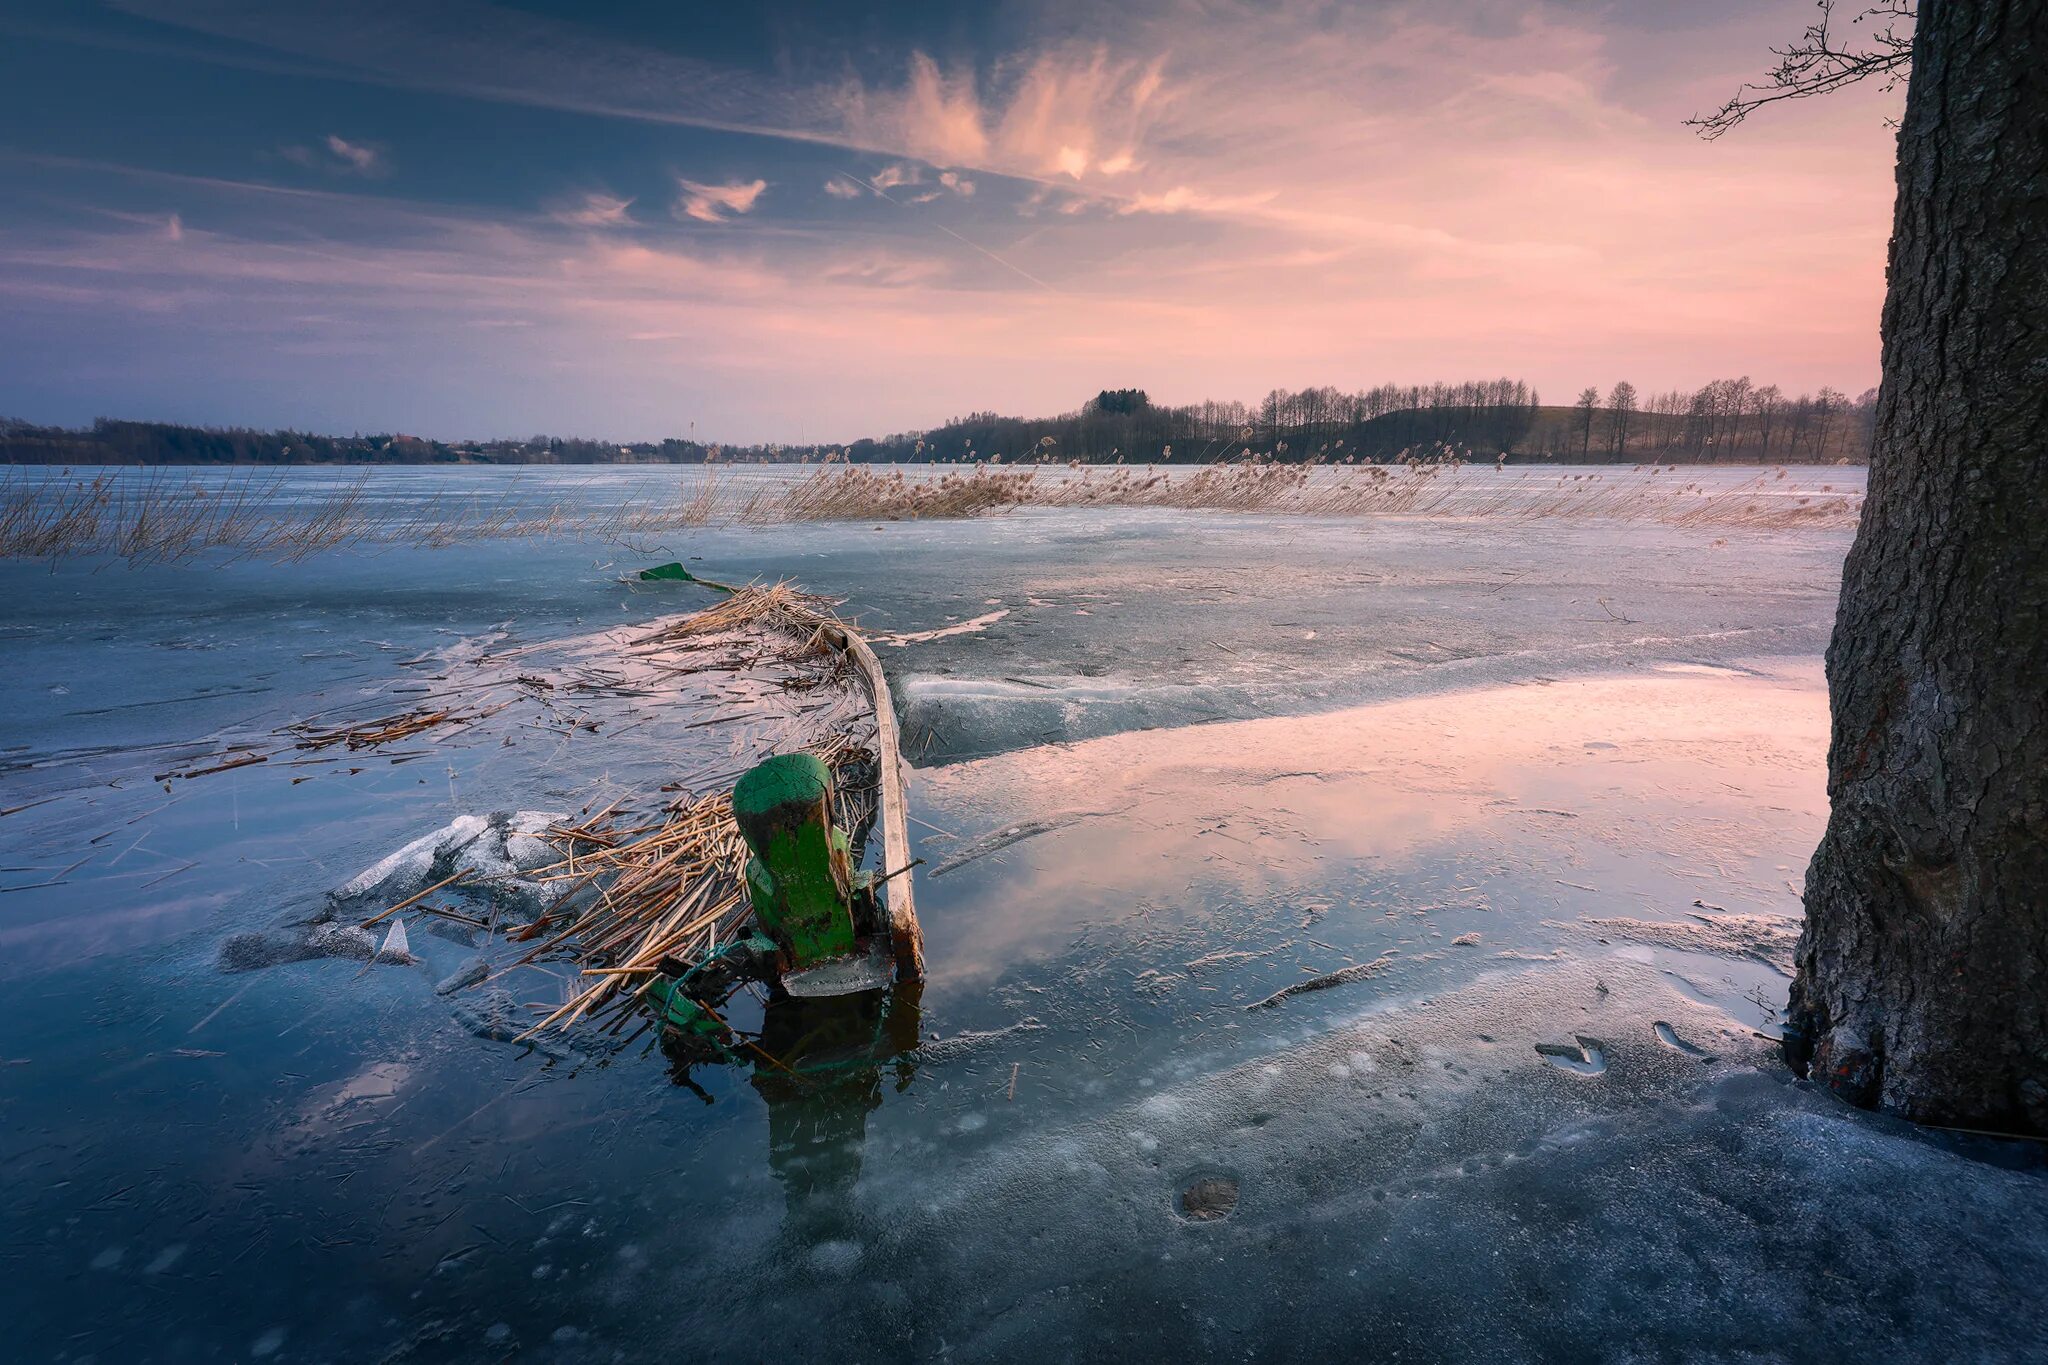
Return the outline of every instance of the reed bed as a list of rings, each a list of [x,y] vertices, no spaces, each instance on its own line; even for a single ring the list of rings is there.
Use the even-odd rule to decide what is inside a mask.
[[[790,490],[782,502],[752,509],[758,521],[969,517],[1018,508],[1150,507],[1324,517],[1397,516],[1497,520],[1589,519],[1767,530],[1803,527],[1852,528],[1861,510],[1862,494],[1825,485],[1817,494],[1781,493],[1788,469],[1769,470],[1733,487],[1689,480],[1667,467],[1638,468],[1625,474],[1539,470],[1473,480],[1462,476],[1453,463],[1345,466],[1246,459],[1170,471],[1154,467],[986,468],[919,481],[902,472],[854,466],[821,471]]]
[[[530,503],[515,486],[487,495],[441,494],[407,503],[376,497],[375,475],[367,471],[346,485],[307,495],[282,473],[250,473],[209,484],[180,471],[151,470],[138,477],[47,475],[11,469],[0,475],[0,558],[55,560],[68,557],[107,557],[138,565],[185,562],[203,557],[293,562],[329,551],[391,547],[443,548],[468,542],[556,536],[616,542],[633,535],[684,529],[726,519],[727,492],[714,477],[693,488],[680,485],[673,501],[634,501],[621,506],[595,506],[573,496],[542,504]]]
[[[528,1035],[604,1019],[615,1033],[632,1015],[639,995],[669,959],[694,960],[740,931],[751,914],[744,883],[747,851],[732,815],[730,790],[720,788],[667,803],[655,818],[635,823],[630,812],[549,830],[563,858],[537,875],[560,886],[555,909],[534,924],[532,933],[567,921],[520,962],[561,956],[577,967],[581,983],[563,1003],[531,1028]],[[711,608],[664,623],[633,638],[627,647],[636,657],[672,661],[677,653],[732,642],[743,646],[735,662],[752,668],[766,659],[783,670],[783,690],[806,693],[830,686],[857,691],[842,655],[824,646],[820,633],[838,622],[831,600],[779,583],[741,589]],[[875,760],[869,745],[873,716],[859,717],[840,709],[828,723],[833,728],[796,748],[816,754],[845,779]],[[857,816],[861,809],[859,783],[842,780]]]
[[[496,714],[512,704],[507,701],[482,705],[467,711],[452,706],[420,707],[366,721],[330,726],[302,725],[289,728],[288,733],[298,735],[295,748],[316,751],[343,744],[349,751],[358,751],[414,737],[441,726],[466,726]]]
[[[580,692],[600,697],[667,698],[679,684],[716,698],[707,717],[702,706],[677,708],[676,727],[730,721],[746,740],[655,792],[621,798],[543,831],[556,860],[519,877],[542,894],[540,913],[507,934],[489,980],[529,969],[572,971],[568,992],[543,1004],[522,1036],[592,1027],[615,1034],[636,1017],[638,996],[669,959],[694,960],[743,931],[752,913],[743,882],[747,851],[732,817],[730,787],[737,773],[768,752],[814,752],[839,774],[843,821],[858,837],[872,820],[877,718],[855,671],[820,636],[829,628],[845,629],[831,600],[778,583],[739,588],[709,608],[648,626],[615,628],[577,643],[565,668],[560,643],[501,650],[443,674],[433,700],[392,716],[302,724],[289,732],[299,748],[376,748],[396,740],[481,722],[520,702],[540,709],[541,716],[581,724],[568,697]],[[416,893],[362,921],[367,929],[398,913],[446,917],[475,928],[487,921],[430,902],[446,883]],[[766,695],[734,688],[746,679],[767,683]],[[789,694],[789,703],[768,704],[774,694]]]
[[[1785,491],[1786,469],[1768,470],[1735,485],[1689,478],[1672,467],[1577,471],[1530,465],[1475,474],[1452,460],[1374,466],[1280,461],[1256,457],[1183,467],[982,465],[917,477],[895,467],[834,465],[741,477],[704,469],[676,479],[674,495],[603,505],[601,488],[537,505],[509,486],[489,496],[438,495],[405,503],[375,497],[374,474],[309,497],[280,474],[256,474],[207,485],[175,470],[128,478],[54,476],[13,471],[0,476],[0,558],[109,557],[143,565],[211,557],[294,561],[331,550],[447,546],[482,540],[563,537],[631,544],[634,538],[711,525],[765,526],[812,521],[953,520],[1022,510],[1137,507],[1330,517],[1400,516],[1520,521],[1592,519],[1740,529],[1852,528],[1861,512],[1862,493],[1823,484],[1818,491]]]
[[[553,827],[546,833],[563,857],[534,876],[559,890],[555,906],[521,934],[542,940],[512,963],[515,967],[560,958],[577,966],[579,981],[567,999],[526,1031],[529,1038],[551,1029],[567,1030],[585,1021],[614,1033],[633,1017],[640,994],[670,961],[696,961],[742,932],[752,913],[743,875],[749,853],[733,818],[730,792],[723,790],[681,799],[662,808],[655,818],[634,824],[631,812]],[[842,773],[872,759],[871,752],[848,736],[836,736],[806,749]]]

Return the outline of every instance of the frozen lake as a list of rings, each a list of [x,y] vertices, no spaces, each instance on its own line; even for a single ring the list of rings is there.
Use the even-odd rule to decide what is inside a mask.
[[[1849,1111],[1794,1084],[1772,1055],[1805,862],[1826,817],[1824,648],[1848,531],[1493,514],[1348,518],[1104,507],[972,519],[700,527],[609,543],[560,537],[138,569],[89,560],[3,564],[0,935],[0,1295],[24,1359],[613,1360],[688,1354],[861,1359],[2040,1359],[2048,1190],[2033,1154]],[[622,701],[595,733],[475,729],[360,762],[163,778],[304,717],[397,697],[450,651],[565,643],[706,603],[700,589],[620,583],[621,573],[672,558],[727,580],[789,578],[837,597],[879,643],[905,726],[930,978],[914,1003],[926,1045],[794,1094],[734,1068],[676,1075],[646,1047],[545,1056],[478,1036],[435,984],[464,951],[416,931],[423,969],[326,959],[227,973],[220,949],[458,814],[574,808],[717,758],[723,733]],[[676,496],[676,470],[383,470],[383,498],[532,497],[536,506]],[[1862,470],[1794,470],[1780,498],[1861,488]],[[1537,485],[1486,469],[1459,473],[1489,507]],[[298,497],[353,471],[290,471]]]

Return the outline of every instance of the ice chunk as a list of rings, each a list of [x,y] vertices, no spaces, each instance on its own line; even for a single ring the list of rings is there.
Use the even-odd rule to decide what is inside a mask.
[[[382,946],[377,952],[376,961],[398,965],[411,965],[417,961],[411,951],[405,925],[402,920],[394,920]]]
[[[368,962],[377,954],[377,941],[371,933],[355,925],[325,922],[287,926],[233,935],[222,943],[218,963],[224,972],[243,972],[325,957],[339,957]]]
[[[450,995],[482,982],[489,976],[489,968],[485,959],[479,956],[470,959],[436,985],[436,994]]]
[[[548,828],[566,818],[562,813],[538,811],[517,811],[506,819],[504,843],[506,858],[517,871],[525,873],[559,860],[555,848],[542,837]]]
[[[793,997],[808,998],[850,995],[882,989],[894,978],[891,964],[876,955],[851,955],[825,961],[807,969],[785,973],[780,981],[784,990]]]
[[[544,836],[547,828],[567,817],[557,812],[523,811],[461,816],[438,830],[410,842],[351,878],[332,893],[335,903],[361,908],[395,903],[455,876],[460,878],[449,886],[449,895],[490,901],[517,911],[536,912],[544,898],[544,888],[523,875],[555,861],[555,852]]]
[[[483,816],[464,815],[438,830],[409,842],[356,875],[336,890],[335,894],[343,899],[389,895],[397,899],[429,884],[435,863],[452,856],[480,836],[489,826],[489,820]]]

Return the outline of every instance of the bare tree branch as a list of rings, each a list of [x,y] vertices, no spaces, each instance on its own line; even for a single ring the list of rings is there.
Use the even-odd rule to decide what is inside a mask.
[[[1820,16],[1794,44],[1772,50],[1781,60],[1761,84],[1744,84],[1718,111],[1686,120],[1704,140],[1717,139],[1764,105],[1828,93],[1868,78],[1881,77],[1889,90],[1905,77],[1910,67],[1917,0],[1878,0],[1849,20],[1849,30],[1868,30],[1844,39],[1833,28],[1836,0],[1817,0]]]

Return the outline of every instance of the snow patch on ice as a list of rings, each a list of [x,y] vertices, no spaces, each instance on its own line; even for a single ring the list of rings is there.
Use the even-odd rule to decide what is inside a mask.
[[[1637,944],[1755,960],[1788,975],[1801,924],[1796,918],[1725,913],[1717,914],[1691,913],[1689,921],[1651,921],[1626,918],[1583,917],[1575,922],[1546,921],[1547,927],[1571,929]]]

